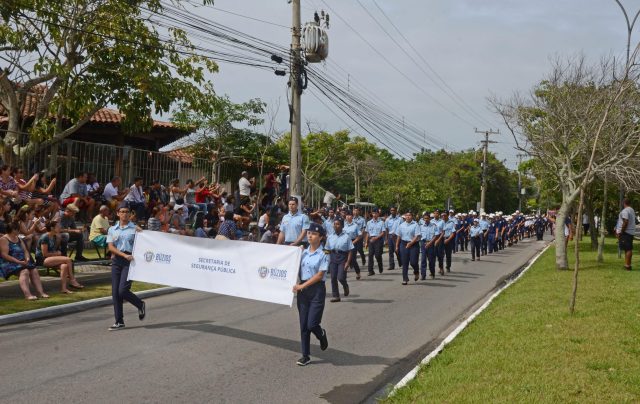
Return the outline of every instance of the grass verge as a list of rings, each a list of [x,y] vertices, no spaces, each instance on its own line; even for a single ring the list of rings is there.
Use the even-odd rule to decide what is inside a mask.
[[[573,272],[555,270],[555,248],[550,248],[519,281],[506,290],[437,357],[421,369],[417,377],[384,403],[426,402],[450,403],[471,402],[584,402],[640,402],[640,271],[624,272],[622,260],[617,258],[615,239],[607,240],[604,264],[598,264],[586,237],[582,247],[576,314],[570,315],[568,311]],[[640,268],[637,251],[632,267]],[[568,256],[573,257],[572,247]]]
[[[102,297],[111,296],[111,283],[98,285],[88,285],[83,289],[78,291],[72,295],[62,294],[58,292],[47,291],[51,297],[48,299],[40,299],[33,301],[28,301],[23,298],[0,298],[0,315],[10,314],[48,307],[70,303],[92,299]],[[133,282],[132,289],[135,292],[163,287],[163,285],[159,285],[140,282]]]

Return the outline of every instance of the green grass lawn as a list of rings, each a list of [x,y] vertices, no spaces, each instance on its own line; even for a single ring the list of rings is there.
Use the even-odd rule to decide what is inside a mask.
[[[419,402],[453,403],[466,402],[493,403],[497,402],[600,403],[640,402],[640,270],[640,254],[635,253],[632,265],[636,269],[631,272],[622,270],[623,261],[617,258],[615,239],[607,239],[605,263],[597,265],[595,252],[591,252],[585,237],[581,257],[583,268],[580,273],[576,312],[573,316],[568,313],[573,271],[556,271],[553,248],[549,249],[520,280],[505,291],[438,356],[420,371],[416,379],[385,401],[394,403]]]
[[[111,296],[111,283],[99,285],[88,285],[83,289],[71,295],[62,294],[57,291],[47,291],[51,297],[48,299],[40,299],[33,301],[28,301],[23,298],[0,298],[0,315],[11,314],[24,311],[37,309],[69,303],[87,300],[102,297]],[[139,282],[133,282],[132,291],[141,291],[163,287],[163,285],[158,285]]]

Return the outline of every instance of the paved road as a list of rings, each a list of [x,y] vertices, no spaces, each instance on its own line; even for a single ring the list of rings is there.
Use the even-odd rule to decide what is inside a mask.
[[[104,308],[37,322],[0,328],[0,350],[3,370],[0,379],[0,402],[12,403],[67,402],[136,402],[286,403],[296,401],[346,403],[370,401],[398,380],[433,348],[443,336],[509,274],[521,267],[543,247],[546,243],[526,240],[516,246],[473,263],[468,253],[454,254],[453,271],[446,276],[402,287],[399,270],[351,281],[352,295],[339,303],[327,303],[323,323],[328,332],[329,350],[322,352],[312,337],[312,365],[302,368],[294,365],[299,356],[299,332],[296,309],[260,302],[190,291],[148,299],[148,319],[139,323],[133,306],[125,306],[126,330],[106,332],[113,321],[111,308]]]

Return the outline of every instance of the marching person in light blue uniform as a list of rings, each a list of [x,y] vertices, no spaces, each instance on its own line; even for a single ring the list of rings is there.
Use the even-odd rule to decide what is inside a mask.
[[[385,224],[379,217],[379,212],[377,208],[372,210],[372,219],[368,221],[366,227],[365,246],[369,250],[368,277],[375,274],[373,268],[374,264],[373,262],[374,256],[378,265],[379,273],[383,273],[382,258],[383,245],[386,235]]]
[[[306,247],[309,244],[305,241],[307,230],[311,224],[307,215],[298,211],[298,201],[295,197],[291,197],[288,203],[289,211],[282,219],[280,225],[280,234],[277,241],[277,244],[284,244],[294,246],[302,246]]]
[[[430,220],[434,215],[424,211],[421,227],[420,225],[421,237],[420,243],[421,245],[421,276],[422,280],[426,280],[427,261],[429,268],[430,276],[433,280],[435,277],[436,252],[435,243],[436,238],[436,225]]]
[[[405,221],[397,225],[396,232],[395,230],[397,236],[396,245],[401,257],[403,281],[402,284],[407,285],[409,280],[408,275],[408,268],[410,264],[413,269],[414,273],[414,280],[418,282],[419,276],[419,272],[418,259],[420,250],[418,244],[421,237],[421,230],[419,225],[413,218],[412,212],[407,211],[404,216]]]
[[[338,282],[343,285],[345,298],[349,295],[349,288],[346,275],[352,254],[355,254],[354,247],[350,237],[347,233],[343,231],[344,223],[341,218],[335,218],[334,223],[334,233],[327,236],[327,241],[325,247],[326,252],[330,253],[330,259],[329,270],[331,275],[332,297],[331,302],[341,302]]]
[[[449,217],[446,211],[443,215],[443,219],[444,223],[443,228],[443,248],[444,250],[446,271],[450,272],[452,256],[453,246],[455,235],[455,222],[449,218]],[[441,269],[441,275],[444,275],[444,273]]]
[[[351,251],[349,266],[350,267],[354,268],[356,275],[356,280],[360,280],[360,268],[358,264],[357,256],[357,252],[355,247],[358,243],[363,244],[363,236],[359,225],[353,221],[353,215],[351,211],[346,211],[345,214],[346,219],[343,230],[348,235],[354,246],[354,250]]]
[[[325,231],[324,227],[316,223],[311,223],[308,228],[307,236],[309,243],[309,247],[303,251],[301,261],[299,277],[299,282],[293,288],[293,292],[297,294],[297,306],[299,313],[301,336],[301,345],[302,357],[296,362],[300,366],[306,366],[311,362],[310,355],[310,337],[312,333],[319,339],[321,350],[327,350],[328,342],[326,331],[320,325],[324,311],[326,294],[325,279],[329,266],[329,256],[321,249],[321,241]]]
[[[129,290],[133,282],[128,280],[128,276],[131,262],[134,258],[132,254],[136,231],[142,231],[130,219],[131,212],[128,206],[123,203],[118,208],[117,213],[119,220],[116,224],[108,229],[107,238],[108,248],[111,253],[112,257],[111,275],[112,279],[112,296],[115,318],[115,323],[109,329],[109,331],[114,331],[122,329],[125,327],[123,316],[123,304],[124,300],[128,301],[138,309],[139,320],[143,320],[146,315],[146,303]]]
[[[389,214],[385,221],[385,227],[387,235],[387,239],[389,260],[389,266],[388,270],[394,270],[395,266],[396,254],[398,254],[396,247],[397,243],[397,237],[396,232],[397,226],[403,222],[403,220],[397,213],[397,209],[391,206]],[[402,265],[400,256],[398,256],[398,266]]]
[[[445,251],[444,242],[444,226],[445,222],[440,216],[440,212],[437,208],[434,212],[434,218],[432,221],[435,227],[435,237],[436,239],[434,243],[437,260],[438,260],[439,272],[442,275],[444,275],[444,249]]]
[[[484,233],[479,223],[478,219],[474,219],[473,225],[470,229],[471,247],[472,257],[472,261],[476,261],[476,258],[480,261],[481,247],[483,243]]]
[[[481,255],[487,255],[488,245],[488,239],[489,221],[487,220],[487,216],[485,212],[481,212],[481,218],[479,221],[479,227],[481,228],[482,232],[482,238]]]
[[[329,209],[328,214],[326,218],[323,218],[323,223],[325,228],[326,234],[327,237],[335,233],[334,226],[334,222],[336,218],[335,212],[334,209]]]
[[[354,207],[353,212],[353,221],[359,225],[361,235],[365,233],[366,221],[364,217],[361,216],[359,208]],[[363,267],[366,263],[366,260],[364,250],[364,237],[362,237],[354,246],[357,253],[360,255]],[[356,257],[357,259],[357,254]]]

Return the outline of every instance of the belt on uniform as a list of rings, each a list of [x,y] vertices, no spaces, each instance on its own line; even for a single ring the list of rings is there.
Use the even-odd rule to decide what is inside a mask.
[[[132,253],[133,252],[123,251],[121,252],[128,255],[131,255]]]

